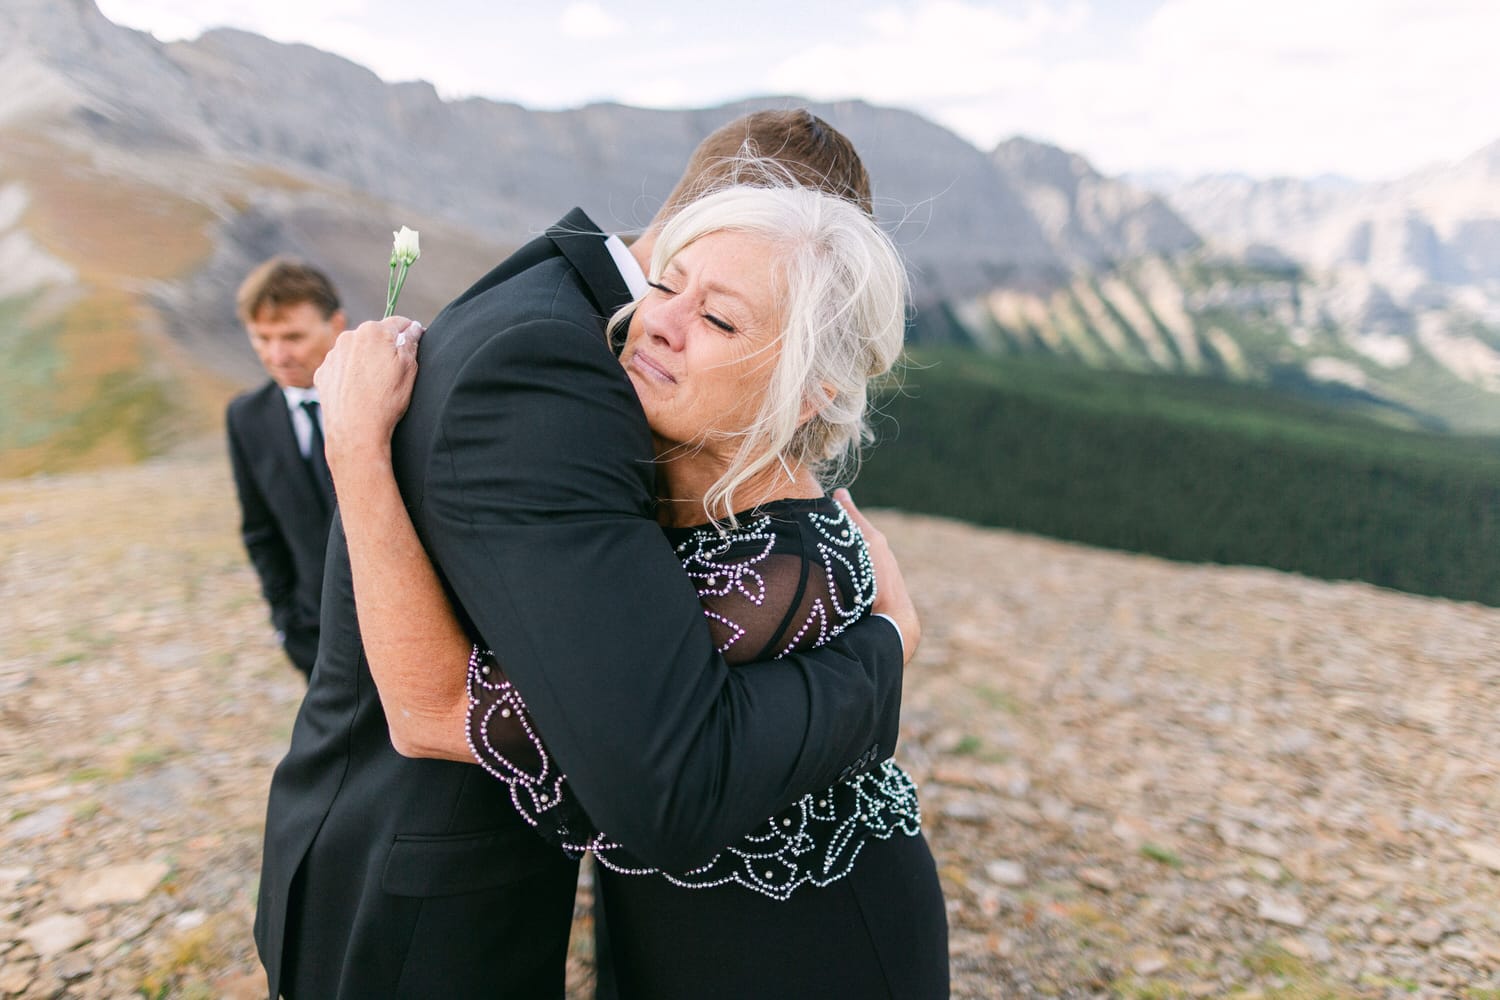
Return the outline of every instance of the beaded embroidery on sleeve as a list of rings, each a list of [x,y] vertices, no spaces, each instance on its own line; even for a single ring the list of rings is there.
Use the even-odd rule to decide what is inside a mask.
[[[917,834],[921,825],[915,783],[892,761],[797,801],[696,870],[670,874],[642,865],[591,823],[548,753],[518,691],[506,680],[491,654],[476,646],[470,656],[468,736],[471,752],[485,770],[508,786],[515,809],[543,836],[573,854],[592,851],[601,864],[623,874],[659,875],[680,886],[702,888],[735,883],[782,901],[801,885],[826,885],[846,875],[868,839]],[[776,503],[722,536],[710,527],[692,529],[675,549],[696,586],[718,649],[731,662],[753,662],[819,646],[867,614],[876,594],[873,569],[863,537],[841,508],[829,500],[778,511]]]

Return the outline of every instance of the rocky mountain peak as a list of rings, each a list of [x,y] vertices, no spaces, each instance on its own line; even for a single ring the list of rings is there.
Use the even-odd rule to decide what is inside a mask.
[[[991,154],[991,163],[1023,193],[1033,216],[1041,223],[1055,253],[1072,268],[1097,266],[1104,263],[1160,254],[1173,254],[1194,248],[1201,242],[1195,232],[1160,198],[1122,181],[1102,176],[1084,157],[1052,145],[1018,137],[999,144]]]
[[[991,155],[993,161],[1003,170],[1033,182],[1050,184],[1055,187],[1075,186],[1080,181],[1097,181],[1103,179],[1101,174],[1081,156],[1056,146],[1022,137],[1015,137],[998,144]]]
[[[108,43],[120,43],[122,37],[135,36],[149,40],[149,35],[115,25],[102,14],[93,0],[6,0],[0,7],[0,53],[15,49],[26,49],[62,62],[78,58],[88,53],[100,53]]]

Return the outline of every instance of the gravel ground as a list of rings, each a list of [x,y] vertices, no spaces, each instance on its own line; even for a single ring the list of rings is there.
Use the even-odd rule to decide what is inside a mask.
[[[925,829],[938,857],[948,898],[955,997],[1458,997],[1500,999],[1500,611],[1253,569],[1186,566],[915,516],[876,514],[901,557],[927,626],[923,649],[908,674],[901,759],[922,785]],[[303,683],[273,646],[253,577],[239,544],[227,465],[214,444],[127,470],[0,483],[0,997],[263,997],[250,936],[266,782],[287,740]],[[570,996],[589,995],[586,934],[570,965]]]

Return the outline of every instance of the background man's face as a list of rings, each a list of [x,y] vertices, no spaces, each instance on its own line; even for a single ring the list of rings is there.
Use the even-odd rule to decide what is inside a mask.
[[[302,302],[276,310],[264,307],[246,326],[252,346],[265,369],[275,382],[282,387],[307,388],[313,386],[313,376],[345,326],[344,313],[340,311],[325,319],[314,303]]]

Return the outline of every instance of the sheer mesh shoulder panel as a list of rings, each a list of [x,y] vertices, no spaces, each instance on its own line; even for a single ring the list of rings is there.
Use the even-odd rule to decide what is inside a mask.
[[[863,539],[839,509],[778,510],[752,519],[724,537],[708,528],[694,529],[676,545],[685,570],[696,585],[718,649],[729,663],[755,662],[818,646],[864,614],[873,600],[874,581]]]

